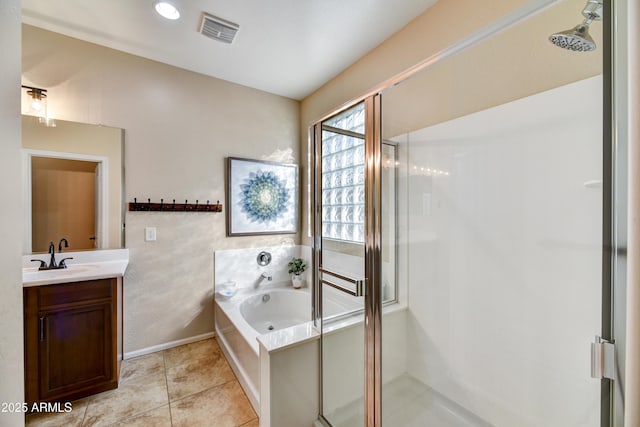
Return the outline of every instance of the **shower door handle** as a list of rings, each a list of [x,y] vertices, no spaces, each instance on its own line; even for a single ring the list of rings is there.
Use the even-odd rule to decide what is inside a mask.
[[[366,287],[366,278],[358,279],[350,277],[345,275],[320,268],[319,270],[323,275],[328,275],[349,283],[354,284],[354,290],[333,281],[328,280],[323,277],[320,281],[322,283],[353,296],[358,297],[364,296],[364,292]]]

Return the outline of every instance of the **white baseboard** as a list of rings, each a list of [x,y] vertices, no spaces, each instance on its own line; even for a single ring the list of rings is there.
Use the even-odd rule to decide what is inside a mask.
[[[211,338],[215,336],[215,332],[209,332],[207,333],[191,337],[160,344],[129,352],[124,353],[123,359],[125,360],[153,353],[167,349],[191,343]]]

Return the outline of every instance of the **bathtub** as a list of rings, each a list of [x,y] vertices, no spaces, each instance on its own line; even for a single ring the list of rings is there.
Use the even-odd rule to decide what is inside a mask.
[[[291,338],[285,342],[281,340],[283,345],[291,345],[319,335],[313,327],[311,320],[311,296],[308,288],[295,290],[287,283],[277,283],[260,289],[242,288],[232,297],[226,298],[216,294],[215,301],[215,330],[220,346],[236,375],[256,412],[260,414],[260,351],[258,337],[266,334],[275,336],[280,331],[286,330]]]
[[[309,288],[293,289],[289,282],[279,282],[258,288],[242,287],[234,296],[229,298],[216,294],[215,301],[215,331],[222,350],[239,380],[256,412],[260,414],[260,351],[271,353],[282,351],[294,346],[298,346],[310,340],[317,340],[321,333],[313,326],[311,294]],[[346,313],[358,308],[349,298],[342,298],[337,291],[332,298],[325,298],[324,309],[327,315]]]
[[[311,315],[311,301],[310,294],[307,289],[303,290],[297,289],[276,288],[258,293],[247,297],[239,304],[239,310],[242,317],[258,334],[264,334],[268,333],[300,324],[310,321]]]

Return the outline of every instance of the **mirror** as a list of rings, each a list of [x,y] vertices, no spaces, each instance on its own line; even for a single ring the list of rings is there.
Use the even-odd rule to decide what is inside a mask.
[[[124,181],[124,129],[59,120],[55,120],[55,127],[48,127],[39,122],[37,117],[22,115],[22,139],[26,222],[24,246],[24,254],[48,252],[49,242],[54,242],[57,252],[60,241],[64,238],[68,241],[68,248],[61,244],[65,251],[124,248],[124,204],[122,200]]]

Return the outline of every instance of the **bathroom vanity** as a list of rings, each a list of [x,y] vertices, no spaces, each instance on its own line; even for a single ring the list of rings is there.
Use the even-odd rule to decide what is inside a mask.
[[[25,394],[27,403],[57,401],[69,401],[118,387],[119,366],[122,356],[122,278],[128,262],[128,250],[117,250],[122,253],[126,251],[126,259],[105,261],[83,262],[72,264],[65,270],[37,271],[37,269],[23,268],[25,371]],[[98,253],[88,253],[84,256],[98,256]],[[73,258],[83,258],[82,254]]]
[[[71,283],[39,286],[24,288],[25,322],[25,392],[28,403],[45,401],[70,400],[118,387],[117,354],[117,279],[111,278]]]

